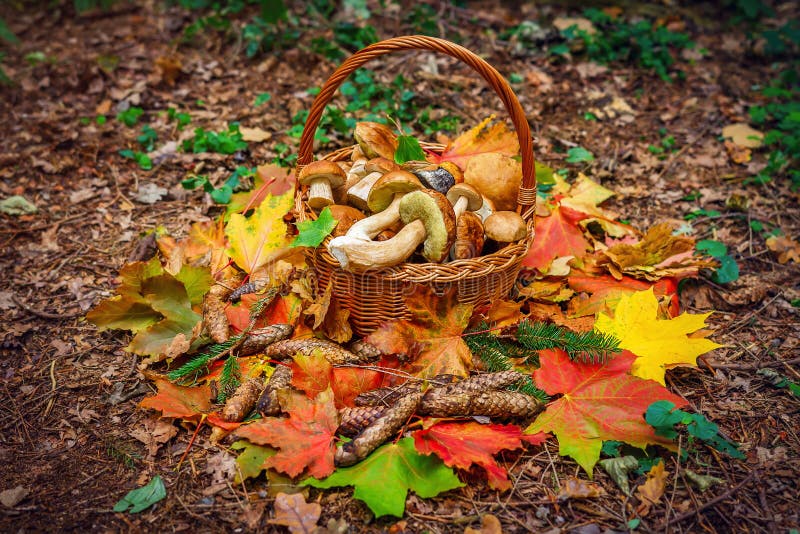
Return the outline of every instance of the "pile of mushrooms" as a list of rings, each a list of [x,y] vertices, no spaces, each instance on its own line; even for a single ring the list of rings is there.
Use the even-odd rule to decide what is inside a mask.
[[[514,211],[496,211],[494,202],[475,187],[464,182],[463,172],[450,161],[437,164],[421,161],[409,161],[400,166],[392,160],[398,142],[392,130],[379,123],[361,122],[356,125],[355,136],[358,145],[354,150],[351,162],[316,161],[304,167],[298,175],[299,185],[308,187],[306,202],[311,209],[319,211],[328,206],[338,223],[326,248],[345,270],[359,272],[381,269],[409,261],[421,245],[421,261],[438,262],[467,259],[480,256],[489,242],[496,250],[526,237],[527,223]]]

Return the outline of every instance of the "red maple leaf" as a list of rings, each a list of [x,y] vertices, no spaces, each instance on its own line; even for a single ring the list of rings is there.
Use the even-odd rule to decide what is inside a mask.
[[[524,267],[540,269],[547,268],[554,259],[558,257],[568,256],[583,257],[591,247],[584,235],[583,229],[579,226],[578,222],[591,216],[564,206],[556,206],[548,217],[535,216],[535,238],[527,255],[523,262]]]
[[[334,434],[339,424],[338,413],[334,404],[332,391],[326,390],[312,399],[300,393],[292,392],[282,399],[282,407],[289,414],[288,418],[267,418],[249,425],[240,427],[234,434],[258,445],[270,445],[279,449],[275,455],[267,459],[265,465],[295,478],[307,469],[309,475],[319,479],[326,477],[334,471]]]
[[[593,316],[600,311],[607,312],[613,309],[621,296],[648,289],[652,286],[657,297],[670,296],[670,303],[669,307],[670,315],[674,317],[680,313],[677,295],[677,281],[673,278],[664,278],[655,283],[640,280],[624,275],[620,281],[609,275],[598,275],[594,276],[580,275],[569,275],[568,280],[568,286],[576,292],[590,293],[589,297],[581,296],[573,298],[569,304],[569,316],[574,317]]]
[[[457,302],[455,287],[442,296],[436,296],[430,288],[420,288],[406,299],[406,306],[414,317],[411,321],[403,320],[390,322],[381,326],[365,340],[376,346],[385,354],[393,354],[404,355],[412,360],[402,369],[424,378],[429,378],[439,374],[453,374],[465,377],[472,367],[472,355],[461,336],[468,323],[472,310],[472,306]]]
[[[446,147],[441,155],[431,151],[427,156],[428,160],[435,163],[440,163],[444,161],[451,161],[457,165],[464,171],[468,162],[475,155],[494,152],[511,157],[518,155],[519,151],[519,142],[515,132],[509,130],[504,123],[499,122],[489,125],[495,117],[491,116],[461,135]]]
[[[178,386],[164,379],[155,379],[155,383],[158,388],[158,393],[142,400],[139,406],[143,408],[149,408],[161,411],[163,417],[172,417],[190,421],[199,420],[203,414],[211,411],[211,391],[208,385],[189,387]]]
[[[497,464],[493,456],[503,450],[511,450],[521,447],[523,441],[533,444],[540,444],[547,438],[546,434],[524,435],[520,427],[513,425],[490,424],[485,425],[474,422],[464,422],[460,423],[437,423],[430,427],[412,433],[417,451],[423,454],[436,454],[448,466],[467,470],[474,464],[484,469],[487,474],[489,486],[494,489],[505,490],[511,487],[506,470]]]
[[[636,355],[626,351],[604,363],[583,363],[571,360],[562,349],[550,349],[539,352],[541,367],[532,374],[536,385],[550,395],[562,394],[562,397],[550,403],[545,411],[527,428],[526,432],[553,432],[558,438],[561,455],[573,457],[591,477],[593,467],[598,460],[603,441],[618,440],[643,449],[649,444],[658,444],[674,450],[672,441],[656,435],[653,428],[645,422],[644,414],[649,405],[658,400],[669,400],[677,406],[685,406],[686,402],[653,380],[645,380],[628,374]]]
[[[382,386],[385,374],[370,369],[348,368],[334,368],[318,350],[307,356],[299,355],[295,356],[290,366],[293,372],[292,385],[296,388],[306,392],[309,397],[313,398],[330,388],[333,392],[336,407],[354,406],[353,400],[360,394]]]

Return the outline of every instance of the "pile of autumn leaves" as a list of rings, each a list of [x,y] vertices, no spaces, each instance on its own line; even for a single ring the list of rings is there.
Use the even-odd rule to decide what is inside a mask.
[[[237,478],[248,479],[265,472],[272,485],[355,486],[355,497],[365,502],[376,515],[402,516],[408,489],[424,499],[463,485],[458,475],[468,470],[485,472],[489,486],[500,491],[512,487],[507,472],[493,457],[500,452],[542,443],[551,432],[558,438],[560,454],[575,459],[591,477],[604,441],[621,441],[640,448],[653,444],[675,450],[675,445],[645,422],[644,413],[653,402],[666,399],[679,407],[686,403],[665,388],[665,371],[674,366],[696,365],[697,356],[718,346],[704,337],[705,315],[677,314],[676,282],[714,264],[696,254],[692,238],[673,235],[668,225],[657,225],[643,234],[618,220],[617,215],[599,206],[614,193],[581,174],[570,184],[544,165],[538,165],[537,179],[547,190],[537,205],[535,241],[524,263],[515,298],[481,310],[457,303],[452,293],[439,297],[423,290],[409,296],[407,305],[414,319],[387,323],[365,339],[385,355],[372,367],[334,367],[319,354],[299,355],[291,361],[293,390],[282,394],[280,401],[285,416],[225,423],[212,402],[211,383],[220,377],[222,362],[216,362],[190,386],[176,385],[152,370],[185,359],[208,343],[201,308],[203,300],[213,284],[242,284],[242,275],[262,289],[283,287],[283,293],[266,309],[255,326],[282,323],[295,325],[294,337],[323,336],[341,344],[351,339],[348,315],[332,298],[332,286],[316,290],[290,225],[294,199],[293,179],[282,168],[261,166],[252,191],[237,193],[218,221],[193,224],[184,240],[158,236],[160,257],[124,266],[115,295],[99,304],[87,317],[101,329],[124,329],[135,333],[126,350],[144,356],[159,392],[143,400],[140,406],[160,411],[162,417],[213,426],[212,439],[237,438],[231,448],[239,450]],[[601,362],[582,362],[557,349],[540,351],[538,368],[517,366],[554,400],[526,427],[461,419],[412,418],[401,434],[352,467],[333,466],[340,411],[362,392],[443,374],[467,375],[481,366],[480,357],[471,353],[462,336],[482,320],[500,329],[525,319],[550,321],[578,330],[597,330],[619,338],[623,352]],[[516,139],[503,125],[480,124],[454,141],[435,161],[450,160],[463,167],[475,155],[494,151],[512,159],[519,149]],[[225,305],[225,319],[234,333],[247,329],[256,295],[245,295],[240,302]],[[238,358],[240,376],[270,375],[275,365],[256,355]]]

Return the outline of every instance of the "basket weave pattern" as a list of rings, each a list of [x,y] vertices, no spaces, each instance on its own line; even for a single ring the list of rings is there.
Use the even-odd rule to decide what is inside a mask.
[[[332,295],[342,307],[350,311],[350,322],[356,334],[365,336],[387,321],[410,318],[404,299],[422,284],[440,293],[456,285],[458,302],[480,306],[486,305],[509,294],[534,234],[533,222],[536,188],[532,141],[528,124],[519,102],[505,79],[491,66],[469,50],[444,40],[423,36],[408,36],[394,38],[369,46],[347,59],[328,79],[313,103],[301,138],[298,161],[298,170],[312,161],[314,134],[323,112],[336,90],[349,75],[367,61],[390,52],[417,49],[436,51],[452,56],[466,63],[482,76],[497,93],[509,114],[518,135],[522,158],[522,182],[518,196],[518,211],[528,223],[528,237],[491,254],[447,263],[407,263],[366,273],[354,273],[341,269],[336,259],[327,251],[328,237],[318,248],[309,250],[307,258],[316,273],[318,290],[323,291],[332,283]],[[303,190],[297,190],[296,209],[300,221],[317,218],[305,202]],[[324,156],[325,160],[340,161],[349,159],[354,147],[346,147]],[[443,145],[421,143],[424,149],[440,152],[444,149]]]

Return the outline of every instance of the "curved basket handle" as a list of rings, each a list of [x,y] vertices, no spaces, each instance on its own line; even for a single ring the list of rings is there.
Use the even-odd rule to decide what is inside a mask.
[[[522,181],[518,195],[518,211],[527,218],[531,217],[536,198],[536,183],[533,144],[528,123],[524,111],[509,84],[501,74],[484,60],[464,47],[445,40],[426,36],[400,36],[373,44],[357,52],[343,62],[324,84],[312,105],[301,136],[298,160],[298,169],[313,161],[313,147],[314,135],[326,106],[331,100],[335,92],[348,76],[365,63],[376,57],[396,51],[417,49],[438,52],[451,56],[465,63],[482,76],[495,91],[502,101],[514,125],[519,141],[522,160]]]

